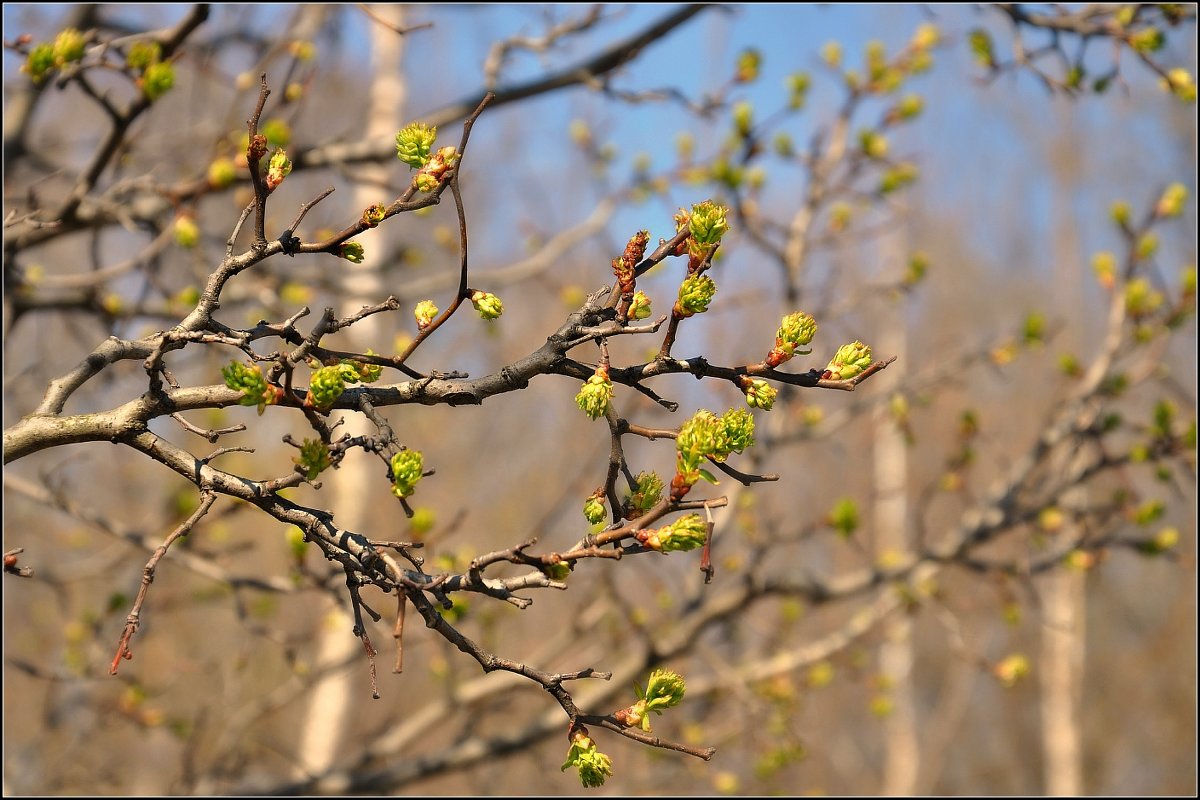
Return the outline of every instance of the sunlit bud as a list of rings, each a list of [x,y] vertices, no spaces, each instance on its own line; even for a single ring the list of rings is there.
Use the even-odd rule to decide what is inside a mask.
[[[257,406],[260,416],[266,405],[276,404],[282,397],[283,390],[268,383],[260,368],[256,365],[249,365],[239,362],[232,362],[222,369],[225,385],[230,389],[242,391],[243,395],[239,400],[239,405]]]
[[[637,531],[635,538],[646,547],[660,552],[687,551],[702,547],[707,537],[707,525],[698,514],[690,514],[658,529]]]
[[[697,273],[688,276],[684,279],[679,288],[678,299],[673,310],[677,317],[686,318],[706,311],[716,291],[715,282],[708,276]]]
[[[338,248],[336,255],[354,263],[362,263],[365,257],[365,252],[363,247],[360,243],[352,241],[348,241],[341,244]]]
[[[733,117],[734,127],[739,136],[743,137],[748,136],[752,128],[753,108],[752,104],[747,101],[741,101],[733,106]]]
[[[940,42],[941,36],[940,29],[935,24],[929,23],[924,23],[919,25],[911,40],[911,46],[916,50],[926,50],[935,46]]]
[[[1117,267],[1117,258],[1113,253],[1106,251],[1102,251],[1093,255],[1092,260],[1092,267],[1101,285],[1105,288],[1111,288],[1115,283]]]
[[[993,665],[993,673],[1005,688],[1010,688],[1014,686],[1022,679],[1028,676],[1031,670],[1030,660],[1022,654],[1012,654]]]
[[[268,191],[272,191],[278,187],[292,170],[292,164],[283,149],[276,149],[272,155],[269,162],[265,180],[265,184]]]
[[[1167,77],[1159,83],[1165,91],[1170,91],[1183,102],[1196,102],[1196,86],[1192,75],[1186,68],[1176,68],[1168,71]]]
[[[81,60],[85,54],[86,39],[79,31],[73,28],[68,28],[61,31],[56,38],[53,47],[53,56],[56,64],[60,65]]]
[[[158,42],[150,41],[138,41],[131,45],[126,55],[126,64],[132,69],[143,72],[152,64],[157,63],[161,58],[161,46]]]
[[[176,243],[185,248],[189,249],[195,247],[199,240],[200,234],[200,230],[193,217],[189,215],[181,215],[176,218],[174,225],[174,234]]]
[[[600,523],[604,519],[606,514],[605,507],[605,495],[603,489],[598,489],[586,499],[583,508],[583,513],[588,522],[592,524]]]
[[[639,320],[647,318],[652,315],[652,304],[650,298],[643,291],[639,290],[634,293],[628,312],[628,318],[634,320]]]
[[[765,411],[771,410],[775,401],[778,391],[765,380],[747,378],[744,388],[747,404],[751,407],[759,408]]]
[[[300,449],[300,455],[293,460],[305,475],[306,479],[310,481],[315,480],[319,473],[332,466],[332,460],[328,445],[319,439],[305,439]]]
[[[412,168],[418,169],[423,167],[429,162],[437,131],[436,126],[432,127],[415,121],[399,131],[396,135],[397,157]]]
[[[410,496],[414,493],[416,484],[423,476],[423,456],[420,451],[412,450],[402,450],[394,455],[390,461],[392,476],[391,492],[398,498],[405,498]]]
[[[887,195],[912,183],[919,177],[919,171],[914,164],[907,162],[901,162],[883,173],[880,179],[879,190],[881,194]]]
[[[592,376],[588,378],[575,398],[577,404],[593,421],[606,414],[614,394],[614,388],[609,377],[607,368],[601,365]]]
[[[689,218],[690,230],[693,238],[698,244],[709,246],[719,243],[729,227],[726,217],[728,209],[709,200],[693,205]]]
[[[1186,187],[1180,183],[1172,183],[1164,192],[1156,206],[1156,214],[1161,217],[1175,217],[1181,214],[1188,195]]]
[[[872,355],[871,348],[859,341],[841,346],[833,358],[826,367],[824,375],[825,379],[844,380],[855,377],[872,364]]]
[[[1161,50],[1165,43],[1165,36],[1158,28],[1150,27],[1135,32],[1129,35],[1128,41],[1131,47],[1138,52],[1145,54]]]
[[[968,36],[968,44],[972,54],[978,64],[985,67],[990,67],[994,65],[994,56],[992,40],[989,34],[981,29],[973,29]]]
[[[143,91],[148,99],[152,101],[157,100],[173,87],[175,78],[173,65],[169,62],[158,62],[147,67],[140,81]]]
[[[796,311],[784,317],[777,331],[775,345],[766,358],[768,366],[775,367],[792,358],[798,349],[812,342],[818,327],[814,318],[802,311]]]
[[[288,43],[288,52],[299,61],[304,62],[310,61],[316,56],[316,47],[313,42],[304,40],[294,40]]]
[[[1138,549],[1143,553],[1149,555],[1158,555],[1173,549],[1178,545],[1180,538],[1179,530],[1174,527],[1167,527],[1159,531],[1154,537],[1139,544]]]
[[[472,292],[470,300],[482,319],[489,320],[493,320],[499,318],[503,312],[503,304],[500,298],[492,293],[477,290]]]
[[[234,163],[230,160],[226,158],[219,158],[210,163],[207,175],[207,179],[210,186],[214,189],[224,189],[233,183],[236,179],[237,172]]]
[[[1135,253],[1139,259],[1146,259],[1153,255],[1157,248],[1158,243],[1157,236],[1151,232],[1147,232],[1137,242]]]
[[[345,382],[343,378],[342,371],[338,366],[330,366],[318,369],[311,375],[309,390],[305,401],[308,406],[323,410],[327,409],[332,406],[345,390]]]
[[[371,228],[376,227],[385,218],[386,210],[382,204],[377,203],[364,209],[361,219],[364,224]]]
[[[36,45],[32,48],[20,70],[28,73],[35,84],[40,83],[51,70],[55,68],[54,45],[48,42]]]
[[[1146,278],[1139,277],[1127,282],[1125,294],[1126,310],[1130,318],[1137,319],[1147,316],[1160,308],[1164,301],[1162,293],[1154,289]]]
[[[418,303],[414,310],[414,315],[418,329],[422,331],[426,329],[438,315],[439,309],[433,301],[429,300],[423,300]]]
[[[625,517],[629,519],[635,519],[641,516],[660,501],[664,487],[663,481],[655,471],[642,471],[636,477],[636,489],[625,499]]]
[[[596,788],[603,785],[607,777],[612,775],[612,763],[610,757],[598,751],[595,744],[588,736],[585,729],[579,726],[572,738],[572,742],[567,757],[560,771],[573,767],[578,769],[580,779],[584,788]]]
[[[762,55],[760,51],[754,48],[747,48],[740,53],[737,58],[734,80],[739,83],[746,83],[754,80],[759,76],[762,60]]]
[[[836,41],[830,41],[822,46],[820,53],[821,58],[829,67],[837,69],[840,65],[842,60],[842,47],[840,43]]]
[[[859,131],[859,139],[861,148],[864,154],[873,159],[880,159],[886,157],[888,150],[888,143],[886,137],[876,131],[869,129],[864,129]]]

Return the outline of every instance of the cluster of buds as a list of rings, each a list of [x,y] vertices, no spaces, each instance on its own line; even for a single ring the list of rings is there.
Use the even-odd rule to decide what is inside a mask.
[[[625,500],[623,508],[624,517],[631,520],[641,517],[661,500],[664,484],[661,478],[655,471],[642,471],[636,477],[634,490]]]
[[[455,146],[447,146],[439,149],[432,155],[425,166],[420,169],[413,179],[414,184],[419,191],[430,192],[437,188],[447,174],[457,163],[460,156]]]
[[[268,192],[274,191],[292,171],[292,164],[283,149],[276,149],[272,154],[268,164],[265,179],[265,185]]]
[[[583,513],[588,522],[593,525],[602,522],[605,517],[605,493],[603,488],[597,488],[585,501],[583,508]]]
[[[45,42],[34,46],[30,51],[25,64],[21,66],[22,71],[29,73],[34,83],[40,83],[52,69],[61,67],[68,63],[79,61],[83,58],[87,42],[86,37],[74,28],[67,28],[60,32],[53,43]]]
[[[382,373],[383,366],[350,359],[342,359],[337,366],[343,380],[346,384],[365,383],[372,383],[378,380]],[[371,356],[379,355],[369,348],[364,355]]]
[[[700,466],[706,458],[721,463],[732,453],[740,453],[753,444],[754,421],[749,412],[741,409],[730,409],[721,418],[704,408],[682,425],[676,440],[677,452],[677,469],[671,485],[671,499],[679,501],[701,477],[716,485],[716,479]]]
[[[586,788],[595,788],[602,786],[608,776],[612,775],[612,762],[609,756],[598,751],[594,742],[588,735],[587,729],[578,725],[573,731],[567,758],[559,771],[564,771],[572,767],[577,768],[582,785]]]
[[[823,379],[840,380],[845,380],[856,377],[869,367],[872,362],[872,354],[870,346],[866,345],[859,341],[841,346],[826,367],[822,375]]]
[[[575,398],[577,405],[593,420],[597,419],[607,413],[611,401],[614,395],[614,388],[609,376],[607,365],[602,363],[597,368],[594,374],[588,378]]]
[[[613,716],[624,725],[631,727],[638,727],[647,732],[651,731],[649,713],[661,714],[664,709],[679,705],[683,700],[686,688],[683,678],[670,670],[656,670],[651,673],[645,691],[639,686],[634,687],[640,699],[634,705],[616,712]]]
[[[423,300],[418,303],[414,310],[414,317],[419,331],[424,331],[430,326],[439,313],[439,309],[433,301],[429,300]]]
[[[478,290],[472,290],[469,298],[475,309],[484,320],[493,320],[499,318],[503,312],[503,303],[499,297],[491,293]]]
[[[421,169],[430,161],[433,145],[436,139],[437,129],[415,121],[396,133],[397,156],[400,160],[415,169]]]
[[[687,251],[692,262],[698,265],[720,241],[729,228],[726,216],[728,209],[709,200],[692,206],[691,212],[681,208],[675,216],[677,232],[687,225],[692,235],[676,251],[677,256]],[[694,269],[690,264],[689,269]]]
[[[813,317],[802,311],[796,311],[784,317],[777,332],[774,346],[765,359],[767,366],[774,368],[794,357],[798,349],[812,342],[818,327]],[[801,356],[811,351],[800,351]]]
[[[342,368],[338,366],[326,366],[318,369],[312,374],[308,391],[305,400],[306,407],[315,408],[325,410],[331,407],[345,390],[346,386]]]
[[[771,410],[779,392],[766,381],[761,379],[754,379],[747,376],[740,376],[738,384],[745,394],[747,405],[753,408],[759,408],[765,411]]]
[[[312,481],[323,471],[332,466],[332,458],[328,445],[319,439],[305,439],[300,448],[300,454],[293,461],[305,475],[307,480]]]
[[[239,400],[239,405],[257,406],[258,414],[262,414],[266,406],[278,403],[284,393],[282,389],[269,383],[258,365],[233,362],[222,369],[225,385],[230,389],[242,391],[244,395]]]
[[[377,226],[384,220],[386,212],[385,208],[381,203],[377,203],[370,206],[363,211],[361,220],[363,224],[369,228],[373,228]]]
[[[174,69],[172,63],[161,61],[161,47],[158,42],[142,41],[131,45],[125,62],[130,69],[141,73],[137,81],[146,97],[152,101],[157,100],[174,86]]]
[[[692,273],[685,278],[679,287],[678,298],[673,308],[673,315],[678,318],[686,318],[706,311],[716,291],[716,284],[710,277],[697,273]]]
[[[704,546],[708,533],[707,523],[697,514],[690,514],[657,529],[640,530],[635,533],[636,540],[648,548],[664,553],[672,551],[688,551]]]
[[[423,457],[421,451],[411,450],[402,450],[394,455],[390,461],[390,468],[392,476],[392,483],[391,492],[397,497],[402,499],[410,496],[414,493],[416,484],[423,476]]]

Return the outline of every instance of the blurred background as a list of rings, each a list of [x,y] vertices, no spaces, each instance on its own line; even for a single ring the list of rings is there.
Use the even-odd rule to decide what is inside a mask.
[[[395,131],[414,119],[439,123],[439,144],[458,143],[462,121],[488,87],[500,98],[476,122],[461,170],[473,286],[502,296],[504,317],[490,323],[460,312],[408,361],[416,369],[488,374],[537,349],[589,293],[613,280],[609,265],[635,231],[670,239],[677,209],[710,198],[730,206],[730,229],[711,273],[719,288],[710,310],[682,324],[673,355],[734,367],[764,358],[782,315],[803,308],[821,325],[811,353],[782,368],[821,369],[839,345],[859,339],[895,363],[851,392],[784,388],[771,412],[755,411],[759,444],[732,465],[779,481],[704,488],[730,501],[716,516],[715,581],[705,586],[694,553],[581,562],[562,593],[534,592],[527,610],[475,595],[446,612],[459,630],[496,654],[548,671],[607,670],[615,677],[572,686],[583,710],[602,714],[635,702],[632,684],[663,665],[689,680],[685,704],[653,720],[657,736],[718,749],[710,763],[594,731],[615,772],[598,794],[1195,794],[1196,781],[1195,385],[1196,107],[1162,86],[1172,68],[1195,74],[1195,19],[1145,7],[1125,27],[1164,34],[1153,49],[1058,32],[991,7],[901,6],[420,6],[213,6],[170,57],[174,86],[131,123],[88,191],[78,224],[43,228],[16,218],[61,206],[105,147],[112,125],[100,97],[122,109],[144,90],[123,67],[88,66],[85,81],[22,72],[30,47],[71,26],[113,46],[82,61],[115,63],[140,37],[162,38],[198,14],[193,6],[4,6],[5,198],[4,425],[13,424],[105,338],[165,329],[189,311],[251,196],[242,151],[262,72],[267,76],[267,134],[297,165],[268,205],[268,238],[326,186],[337,190],[309,213],[297,235],[315,242],[404,191],[412,174],[394,158]],[[4,545],[36,570],[30,580],[4,575],[4,787],[14,794],[370,793],[557,794],[581,791],[575,771],[561,772],[567,721],[551,697],[510,674],[492,674],[419,625],[408,626],[403,675],[390,673],[393,601],[375,593],[380,699],[371,699],[367,660],[346,616],[344,576],[313,553],[293,550],[284,525],[227,499],[160,564],[128,662],[111,678],[108,668],[149,554],[197,506],[196,488],[154,462],[104,443],[51,449],[5,465]],[[577,380],[548,375],[476,407],[387,407],[389,424],[434,470],[403,515],[380,464],[363,456],[290,495],[377,539],[422,540],[431,571],[461,572],[472,557],[538,537],[538,552],[568,548],[590,530],[580,506],[606,475],[610,436],[575,407]],[[448,305],[458,280],[458,221],[448,194],[437,208],[396,217],[362,235],[362,265],[324,255],[273,258],[229,283],[219,319],[236,328],[333,305],[342,315],[395,294],[404,307],[336,335],[339,348],[399,353],[416,332],[410,310],[421,299]],[[250,426],[218,445],[255,448],[222,457],[222,468],[259,479],[286,474],[304,421],[291,410],[238,407],[190,416],[200,427]],[[676,415],[618,385],[617,413],[647,428],[676,427],[697,408],[745,407],[730,383],[667,375],[650,387],[681,406]],[[71,400],[69,414],[110,409],[146,390],[140,361],[111,368]],[[183,385],[218,384],[229,348],[191,346],[168,364]],[[671,442],[624,439],[630,469],[673,474]],[[670,259],[637,283],[667,314],[684,268]],[[629,335],[612,341],[614,366],[651,359],[662,340]],[[153,430],[201,455],[217,449],[162,418]],[[1163,206],[1176,183],[1188,200]]]

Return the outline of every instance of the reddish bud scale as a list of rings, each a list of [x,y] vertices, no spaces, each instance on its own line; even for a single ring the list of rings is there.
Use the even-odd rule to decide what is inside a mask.
[[[677,502],[683,499],[687,495],[691,488],[692,484],[688,483],[684,475],[677,472],[672,479],[670,497],[673,502]]]
[[[248,147],[247,158],[252,161],[259,159],[266,155],[267,149],[267,140],[265,136],[261,134],[256,134],[251,140]]]
[[[780,349],[781,341],[777,338],[776,347],[771,350],[766,357],[765,362],[769,367],[774,368],[791,359],[792,355]]]

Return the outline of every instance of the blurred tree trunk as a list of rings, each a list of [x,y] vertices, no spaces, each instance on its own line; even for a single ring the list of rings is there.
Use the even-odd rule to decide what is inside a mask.
[[[883,723],[885,755],[881,794],[907,797],[915,793],[920,763],[919,741],[911,671],[913,662],[912,618],[903,611],[883,624],[884,640],[879,653],[880,670],[889,681],[892,710]],[[907,522],[907,438],[889,404],[879,405],[875,416],[874,457],[874,514],[875,546],[877,561],[903,557],[909,549]],[[876,341],[884,341],[902,363],[907,363],[905,302],[898,300],[886,304],[880,313]],[[890,268],[905,261],[907,250],[907,228],[902,226],[898,232],[883,239],[880,262]],[[901,373],[896,371],[889,375],[884,371],[876,388],[879,393],[894,392]]]
[[[329,673],[314,686],[300,738],[299,766],[304,773],[318,774],[328,770],[337,754],[333,743],[345,740],[342,734],[356,694],[363,697],[369,691],[363,670],[345,666]],[[382,24],[373,21],[368,25],[372,58],[371,80],[364,82],[369,94],[363,132],[365,140],[387,140],[402,126],[406,91],[403,70],[404,37]],[[323,476],[340,523],[350,530],[367,531],[379,505],[392,499],[378,491],[378,477],[384,466],[378,461],[355,450],[336,471]],[[389,294],[381,276],[379,261],[368,257],[386,252],[376,229],[359,237],[369,256],[360,264],[344,262],[346,299],[338,314],[346,315],[369,303],[377,302]],[[332,603],[316,634],[316,669],[362,660],[361,644],[351,632],[354,622],[344,605]],[[389,180],[387,165],[360,165],[361,178],[353,195],[355,208],[393,200],[378,187]],[[354,328],[354,347],[361,351],[390,339],[380,323],[382,314],[362,319]],[[403,27],[404,6],[378,5],[371,8],[373,14],[398,27]],[[356,414],[346,416],[346,423],[338,432],[353,436],[374,433],[366,419]],[[390,662],[386,650],[377,642],[381,665]]]
[[[1041,709],[1045,793],[1054,796],[1080,795],[1083,791],[1079,708],[1083,676],[1084,630],[1084,572],[1066,569],[1053,571],[1042,584],[1041,600],[1043,612],[1040,663]],[[1084,307],[1080,287],[1082,256],[1071,201],[1082,172],[1082,154],[1078,145],[1077,107],[1061,106],[1059,134],[1050,144],[1049,160],[1056,177],[1053,209],[1055,306],[1059,313],[1078,318]],[[1058,501],[1066,508],[1086,505],[1086,490],[1078,489],[1065,493]],[[1081,534],[1068,512],[1062,529],[1055,536],[1074,542]],[[1059,344],[1073,353],[1082,342],[1065,340]],[[1078,325],[1068,324],[1068,331],[1078,331]]]

